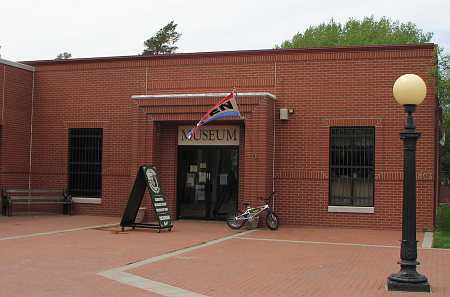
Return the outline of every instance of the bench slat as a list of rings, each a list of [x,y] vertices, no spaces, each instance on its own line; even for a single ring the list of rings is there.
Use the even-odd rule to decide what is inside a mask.
[[[56,203],[61,202],[71,202],[71,200],[59,199],[17,199],[13,200],[9,200],[8,202],[11,204],[16,204],[22,202],[31,203],[35,203],[35,204],[39,203],[48,202]]]
[[[62,190],[52,190],[38,189],[32,190],[34,189],[28,190],[21,190],[18,189],[14,190],[5,190],[4,192],[7,194],[34,194],[51,193],[58,194],[62,194],[65,192]]]
[[[63,189],[4,189],[2,192],[2,198],[3,202],[2,211],[3,215],[12,215],[12,209],[13,205],[47,204],[53,204],[64,205],[63,214],[71,214],[71,206],[73,202],[70,195]]]
[[[22,199],[35,200],[56,200],[65,199],[65,197],[63,196],[9,196],[8,199],[11,200],[18,200]]]
[[[33,201],[30,202],[26,201],[17,201],[13,203],[14,205],[21,204],[72,204],[72,202],[70,201]]]

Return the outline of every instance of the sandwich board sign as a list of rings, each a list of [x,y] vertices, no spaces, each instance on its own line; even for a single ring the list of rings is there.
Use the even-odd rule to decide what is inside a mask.
[[[129,196],[128,202],[122,217],[121,223],[122,231],[126,228],[124,227],[157,229],[158,233],[162,229],[167,229],[171,232],[172,226],[171,218],[167,204],[165,195],[162,190],[156,169],[154,166],[148,165],[143,165],[139,167],[134,184]],[[156,213],[158,223],[134,223],[140,206],[146,190],[149,192],[154,209]]]

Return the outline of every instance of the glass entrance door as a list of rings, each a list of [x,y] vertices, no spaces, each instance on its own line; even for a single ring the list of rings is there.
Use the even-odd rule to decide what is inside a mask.
[[[224,219],[236,211],[238,192],[238,162],[239,158],[238,147],[226,146],[203,147],[193,146],[179,147],[178,164],[178,195],[177,202],[178,218],[185,218],[214,219],[219,220]]]

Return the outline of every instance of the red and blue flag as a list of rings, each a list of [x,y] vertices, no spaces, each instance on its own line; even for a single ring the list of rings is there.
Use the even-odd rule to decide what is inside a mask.
[[[208,111],[192,129],[186,135],[188,139],[191,139],[200,128],[201,127],[212,121],[227,117],[241,117],[236,100],[236,92],[234,91],[222,99]]]

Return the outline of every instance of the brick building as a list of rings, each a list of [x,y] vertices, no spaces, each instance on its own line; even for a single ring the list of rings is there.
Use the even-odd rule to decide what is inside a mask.
[[[283,50],[271,50],[178,54],[166,56],[141,56],[38,61],[19,63],[0,60],[0,91],[2,111],[1,142],[1,187],[61,188],[68,187],[74,196],[76,213],[121,216],[139,164],[154,164],[158,169],[162,186],[166,194],[172,217],[210,219],[222,219],[244,202],[255,203],[276,189],[275,210],[279,215],[282,224],[353,226],[376,228],[401,228],[403,145],[399,138],[406,116],[403,110],[392,97],[392,85],[399,76],[406,73],[416,73],[426,80],[428,92],[425,100],[414,115],[418,129],[422,134],[417,147],[417,221],[419,229],[433,229],[437,197],[439,153],[438,140],[438,107],[435,84],[432,74],[434,44]],[[239,107],[243,117],[214,122],[205,129],[201,140],[185,140],[184,133],[219,99],[229,93],[234,86],[237,90]],[[153,211],[149,208],[146,215],[153,216]],[[144,203],[151,208],[147,198]]]

